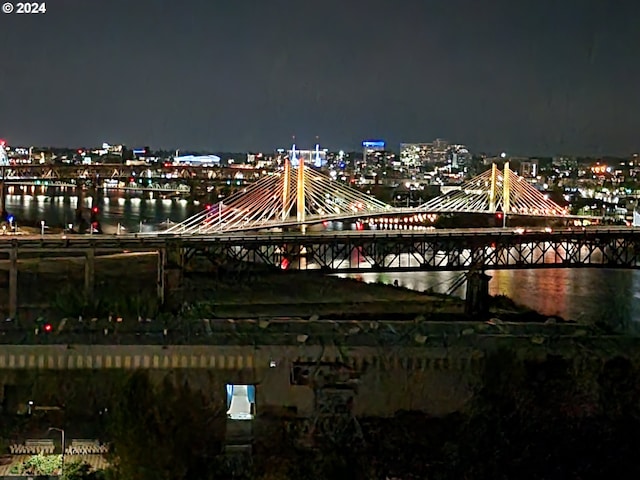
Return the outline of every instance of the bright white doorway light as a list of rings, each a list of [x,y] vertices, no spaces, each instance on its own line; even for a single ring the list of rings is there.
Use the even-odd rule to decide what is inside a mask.
[[[227,384],[226,388],[227,398],[227,418],[234,420],[252,420],[255,415],[255,385],[237,385]]]

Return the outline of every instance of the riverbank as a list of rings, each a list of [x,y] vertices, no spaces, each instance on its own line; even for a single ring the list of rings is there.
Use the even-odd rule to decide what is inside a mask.
[[[376,319],[399,320],[413,320],[419,317],[437,316],[439,320],[464,316],[464,302],[458,298],[379,283],[365,283],[354,279],[323,275],[318,272],[284,271],[254,267],[240,272],[225,265],[204,271],[201,265],[198,270],[185,272],[182,307],[205,318],[316,317],[331,319],[369,320]],[[141,254],[132,253],[96,257],[95,296],[89,303],[84,299],[84,258],[18,259],[18,296],[21,309],[20,317],[25,319],[70,317],[75,316],[123,316],[153,318],[162,313],[157,301],[157,255],[145,253]],[[519,307],[503,297],[497,297],[493,303],[493,312],[506,315],[517,320],[540,322],[547,318],[529,309]],[[8,262],[0,262],[0,293],[0,305],[8,306]]]

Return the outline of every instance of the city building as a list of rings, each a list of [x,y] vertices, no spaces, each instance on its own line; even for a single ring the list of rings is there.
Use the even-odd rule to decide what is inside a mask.
[[[451,164],[452,168],[462,168],[466,167],[470,165],[472,160],[472,154],[466,146],[462,145],[452,145],[449,150],[450,154]]]
[[[175,156],[173,160],[174,165],[204,166],[216,166],[220,165],[220,157],[213,155],[201,155],[197,156],[191,155],[186,155],[182,156]]]
[[[520,176],[527,178],[535,178],[538,174],[539,170],[538,159],[532,159],[525,161],[521,161],[520,166]]]
[[[0,165],[5,166],[5,165],[9,165],[9,161],[8,156],[5,149],[5,145],[4,141],[0,141]]]
[[[318,168],[324,167],[327,163],[327,149],[320,149],[319,143],[316,145],[314,150],[297,150],[295,143],[288,152],[288,156],[292,166],[296,167],[300,164],[300,159],[303,159],[305,165],[309,165]]]
[[[423,167],[434,164],[445,164],[449,165],[453,168],[461,168],[470,163],[471,155],[468,149],[464,145],[456,144],[450,144],[446,141],[441,139],[437,139],[430,143],[400,143],[400,161],[403,167],[410,168],[416,168]]]
[[[433,142],[433,151],[432,155],[436,163],[443,163],[447,162],[448,158],[449,150],[449,144],[446,140],[440,139],[435,139]]]
[[[362,142],[363,154],[363,166],[366,166],[370,161],[370,157],[374,157],[376,153],[385,152],[386,142],[382,140],[366,140]]]
[[[400,143],[400,160],[402,165],[408,168],[421,166],[431,162],[432,147],[432,143]]]

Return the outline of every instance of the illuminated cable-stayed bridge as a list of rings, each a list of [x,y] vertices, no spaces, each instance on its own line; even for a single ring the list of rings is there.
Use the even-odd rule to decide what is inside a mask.
[[[510,170],[508,161],[501,172],[494,163],[491,169],[473,178],[461,185],[460,189],[454,190],[433,199],[420,206],[418,210],[433,213],[492,213],[501,212],[505,214],[550,217],[564,217],[569,216],[567,210],[561,207],[536,189],[522,177]]]
[[[209,207],[203,211],[166,231],[166,233],[193,234],[209,234],[213,233],[274,228],[297,225],[308,225],[332,219],[343,219],[358,216],[394,212],[393,207],[372,197],[338,182],[305,165],[301,157],[297,168],[286,162],[283,170],[275,172],[248,186],[225,200]]]
[[[462,184],[460,188],[435,198],[416,208],[396,208],[358,190],[342,184],[307,166],[301,157],[295,166],[287,161],[283,169],[261,179],[219,203],[209,206],[203,211],[163,232],[183,235],[224,233],[300,226],[303,230],[306,226],[332,220],[362,219],[384,215],[415,213],[492,213],[501,212],[505,215],[521,215],[541,217],[569,217],[568,212],[537,190],[524,179],[510,170],[507,162],[502,172],[495,165],[489,170]]]

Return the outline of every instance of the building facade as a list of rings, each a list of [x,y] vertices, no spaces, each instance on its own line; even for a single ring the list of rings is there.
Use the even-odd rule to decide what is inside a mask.
[[[429,143],[400,143],[400,161],[402,165],[407,168],[416,168],[425,167],[430,165],[441,164],[449,165],[453,168],[461,168],[469,164],[471,159],[471,154],[466,146],[458,144],[450,144],[446,141],[441,139],[437,139]]]

